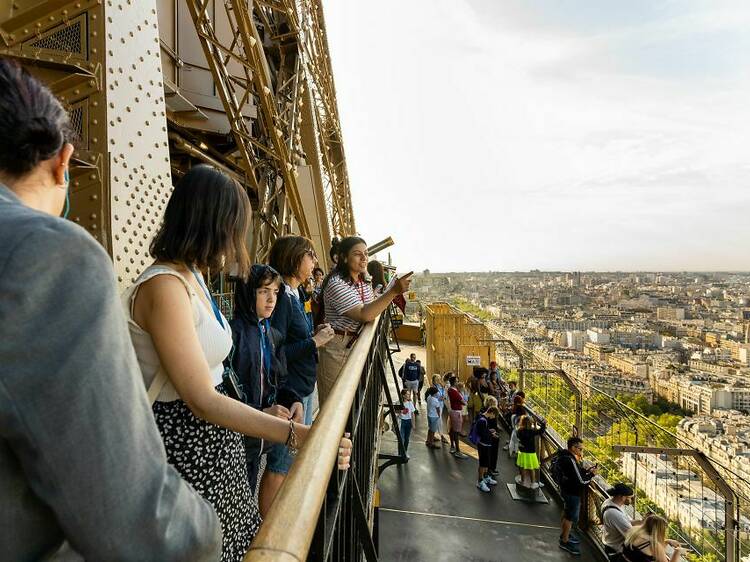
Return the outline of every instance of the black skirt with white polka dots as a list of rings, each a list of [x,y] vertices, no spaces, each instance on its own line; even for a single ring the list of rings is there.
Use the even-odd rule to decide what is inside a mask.
[[[193,486],[200,495],[212,504],[220,520],[223,536],[222,562],[238,562],[242,560],[259,528],[261,521],[256,501],[249,488],[243,439],[240,434],[209,423],[194,416],[182,400],[167,402],[155,402],[153,406],[156,422],[165,445],[168,462],[173,465],[185,480]],[[222,385],[218,385],[216,390],[226,395]]]

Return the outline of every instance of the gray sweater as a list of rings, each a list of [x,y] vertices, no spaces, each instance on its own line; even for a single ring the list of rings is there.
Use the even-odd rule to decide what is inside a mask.
[[[217,561],[220,555],[221,529],[213,509],[168,465],[130,340],[109,257],[88,233],[70,222],[24,207],[11,191],[0,184],[0,559],[6,561],[47,559],[65,540],[87,560],[130,561]]]

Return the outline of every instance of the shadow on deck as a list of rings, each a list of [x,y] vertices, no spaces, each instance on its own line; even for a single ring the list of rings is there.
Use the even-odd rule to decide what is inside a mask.
[[[547,491],[550,504],[528,503],[513,500],[505,484],[513,480],[517,472],[514,463],[504,451],[500,451],[498,485],[489,493],[483,493],[476,488],[477,461],[475,452],[467,445],[461,445],[472,457],[460,461],[449,454],[448,444],[441,450],[427,448],[424,444],[427,428],[426,411],[423,407],[416,421],[409,450],[411,459],[407,464],[388,467],[380,477],[379,544],[380,559],[389,562],[453,561],[564,562],[576,559],[586,562],[600,562],[603,558],[598,550],[584,539],[581,557],[576,557],[558,548],[559,526],[561,508],[555,496]],[[397,453],[396,438],[389,431],[384,437],[381,453]],[[423,349],[402,346],[401,359],[411,352],[424,353]]]

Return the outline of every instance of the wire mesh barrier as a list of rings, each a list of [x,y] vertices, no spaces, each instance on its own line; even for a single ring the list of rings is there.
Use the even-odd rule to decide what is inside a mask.
[[[332,398],[323,404],[304,445],[245,559],[249,562],[268,559],[298,561],[377,560],[377,520],[375,510],[375,484],[382,467],[378,467],[378,460],[387,460],[386,464],[405,461],[404,457],[379,454],[384,415],[391,415],[391,425],[399,445],[399,450],[403,450],[395,419],[395,409],[386,382],[391,366],[389,339],[392,330],[389,316],[384,314],[373,324],[365,325],[347,360],[331,393]],[[340,436],[350,432],[353,445],[350,470],[338,471],[335,464]],[[386,398],[385,404],[380,399],[384,394]]]
[[[580,380],[574,380],[558,367],[536,357],[531,350],[514,348],[513,365],[526,399],[526,403],[533,414],[547,420],[548,428],[542,444],[542,463],[548,468],[551,455],[565,446],[568,437],[576,435],[585,440],[584,466],[597,466],[598,472],[587,495],[586,509],[582,509],[581,526],[601,547],[601,503],[607,496],[605,491],[618,481],[628,483],[635,491],[634,504],[630,509],[635,520],[651,512],[668,519],[670,537],[679,541],[686,547],[688,561],[724,562],[750,561],[750,519],[748,515],[750,482],[725,467],[719,466],[667,428],[676,426],[673,413],[647,417],[621,401]],[[509,355],[507,349],[497,356]]]

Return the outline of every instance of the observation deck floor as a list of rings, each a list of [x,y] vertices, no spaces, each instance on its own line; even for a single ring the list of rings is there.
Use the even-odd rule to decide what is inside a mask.
[[[561,507],[554,494],[544,491],[551,503],[545,504],[513,501],[505,484],[513,480],[518,471],[504,450],[499,455],[497,484],[489,494],[476,489],[477,462],[476,452],[470,444],[462,442],[462,450],[471,457],[460,461],[450,455],[447,443],[442,449],[429,449],[424,444],[427,430],[426,409],[423,402],[409,446],[410,461],[406,464],[388,467],[380,477],[379,544],[379,558],[388,562],[491,561],[514,562],[566,562],[577,559],[583,562],[601,562],[603,556],[587,539],[583,539],[580,558],[558,548],[559,527]],[[396,369],[412,351],[425,362],[424,348],[406,346],[402,343]],[[391,431],[385,433],[381,452],[396,454],[398,445]],[[396,399],[391,381],[392,396]]]

